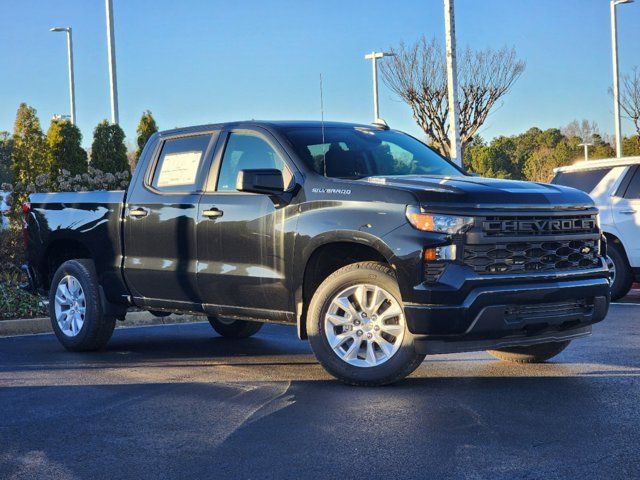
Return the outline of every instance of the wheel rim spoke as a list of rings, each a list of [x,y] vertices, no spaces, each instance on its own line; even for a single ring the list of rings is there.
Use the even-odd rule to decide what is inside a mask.
[[[377,314],[381,307],[383,303],[387,300],[387,296],[384,290],[376,286],[373,296],[372,294],[372,300],[371,304],[370,309],[371,314]]]
[[[344,311],[350,318],[350,319],[354,318],[359,314],[353,305],[347,297],[338,297],[333,300],[333,304],[337,305],[340,309]]]
[[[396,325],[390,324],[392,325],[383,324],[381,327],[381,331],[387,333],[396,337],[403,331],[404,331],[404,326],[402,325]]]
[[[351,318],[344,317],[336,314],[327,314],[327,320],[329,320],[333,325],[338,326],[349,325],[351,322]]]
[[[393,344],[392,344],[385,339],[381,337],[380,342],[379,340],[378,345],[386,357],[390,357],[393,353]]]
[[[374,342],[370,341],[367,341],[366,352],[366,360],[370,365],[375,366],[377,362],[374,345]]]
[[[331,300],[324,317],[324,331],[329,345],[340,359],[349,364],[360,367],[376,367],[386,362],[396,354],[401,345],[405,330],[405,317],[399,301],[382,286],[368,284],[358,284],[346,288],[335,295]]]
[[[57,295],[56,295],[55,299],[57,303],[63,306],[67,306],[71,304],[70,303],[68,299],[59,294]]]
[[[354,296],[356,299],[360,307],[360,309],[365,310],[367,309],[366,300],[366,293],[367,291],[364,285],[359,285],[354,292]]]
[[[352,338],[352,334],[350,332],[346,332],[338,335],[335,335],[331,340],[330,338],[330,343],[331,347],[335,349],[339,347],[343,344],[350,338]]]
[[[402,310],[399,305],[395,304],[393,304],[380,315],[380,319],[383,323],[386,320],[399,316],[403,314]]]

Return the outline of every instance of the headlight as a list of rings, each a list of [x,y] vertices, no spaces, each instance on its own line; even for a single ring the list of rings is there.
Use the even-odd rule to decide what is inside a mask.
[[[472,226],[474,221],[473,217],[468,217],[428,213],[422,211],[419,207],[413,206],[408,206],[406,210],[406,216],[409,222],[414,227],[419,230],[433,232],[449,234],[455,234],[462,233],[467,230]]]

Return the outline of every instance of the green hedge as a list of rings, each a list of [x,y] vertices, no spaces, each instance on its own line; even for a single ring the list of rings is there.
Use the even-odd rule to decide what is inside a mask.
[[[9,230],[0,231],[0,320],[46,316],[47,312],[39,297],[33,295],[23,291],[18,287],[23,278],[19,266],[24,263],[24,249],[21,230],[13,224]]]

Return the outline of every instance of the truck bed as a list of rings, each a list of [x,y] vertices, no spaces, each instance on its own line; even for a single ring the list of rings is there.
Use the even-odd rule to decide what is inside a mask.
[[[116,297],[125,292],[121,269],[123,251],[121,234],[125,191],[90,191],[86,192],[38,193],[30,195],[32,218],[28,229],[29,263],[33,269],[33,274],[40,279],[39,285],[49,285],[47,280],[53,273],[49,266],[52,259],[72,250],[77,258],[78,248],[90,258],[94,259],[101,284],[122,285],[122,288],[112,288],[106,289]]]

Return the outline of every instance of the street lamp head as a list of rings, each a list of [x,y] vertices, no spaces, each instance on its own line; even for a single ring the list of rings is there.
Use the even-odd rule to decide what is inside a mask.
[[[389,56],[395,56],[395,53],[381,52],[375,52],[375,51],[368,54],[366,54],[364,58],[368,60],[381,58]]]
[[[635,0],[612,0],[612,3],[617,6],[618,5],[625,4],[634,3]]]
[[[54,27],[49,30],[52,32],[66,32],[70,31],[70,27]]]

